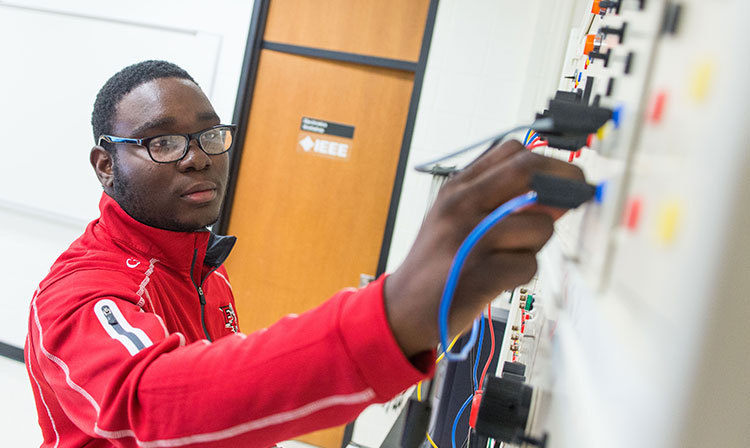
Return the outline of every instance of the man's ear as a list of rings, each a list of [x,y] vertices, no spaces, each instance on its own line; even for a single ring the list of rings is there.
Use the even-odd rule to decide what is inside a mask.
[[[92,148],[90,154],[90,162],[102,186],[107,193],[111,195],[114,182],[114,156],[101,146],[97,145]]]

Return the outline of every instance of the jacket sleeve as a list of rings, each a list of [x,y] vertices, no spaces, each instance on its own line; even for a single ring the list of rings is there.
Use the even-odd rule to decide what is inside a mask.
[[[368,404],[386,401],[410,385],[432,373],[434,351],[406,360],[395,340],[387,323],[383,301],[384,276],[363,290],[343,290],[319,307],[299,316],[288,316],[269,328],[247,335],[239,333],[212,342],[202,341],[186,345],[180,333],[169,334],[158,316],[142,311],[127,299],[100,296],[71,307],[71,301],[45,293],[33,299],[30,337],[37,362],[65,412],[77,427],[91,436],[109,439],[114,445],[123,447],[230,446],[263,447],[307,432],[352,421]]]

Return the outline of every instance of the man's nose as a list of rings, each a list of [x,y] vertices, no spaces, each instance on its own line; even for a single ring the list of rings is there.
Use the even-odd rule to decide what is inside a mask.
[[[210,156],[201,149],[197,140],[191,139],[189,143],[187,152],[184,158],[177,162],[179,169],[184,171],[193,170],[199,171],[211,166],[212,162]]]

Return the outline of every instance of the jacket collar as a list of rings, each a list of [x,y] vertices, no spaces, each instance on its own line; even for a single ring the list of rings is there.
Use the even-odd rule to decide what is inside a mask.
[[[219,267],[228,256],[236,241],[234,236],[219,236],[207,230],[191,232],[179,232],[155,228],[144,224],[136,220],[126,213],[115,200],[103,192],[99,206],[101,215],[94,226],[101,228],[114,243],[136,252],[148,261],[155,259],[161,264],[176,270],[189,273],[194,257],[196,266]]]

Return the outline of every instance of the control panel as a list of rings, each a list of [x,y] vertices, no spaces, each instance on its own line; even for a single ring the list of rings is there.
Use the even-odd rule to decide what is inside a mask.
[[[591,1],[570,35],[557,92],[549,92],[551,112],[556,99],[611,110],[611,118],[592,134],[573,142],[541,138],[533,150],[580,165],[589,181],[604,185],[599,199],[571,212],[557,224],[555,236],[540,255],[540,270],[533,284],[517,290],[500,357],[525,365],[524,383],[533,390],[525,427],[504,446],[591,447],[620,447],[747,446],[750,384],[747,380],[746,325],[735,313],[750,317],[750,306],[741,297],[747,290],[750,267],[746,229],[748,213],[742,199],[750,193],[747,119],[750,42],[738,17],[750,11],[746,3],[729,1],[710,2],[692,1]],[[712,351],[720,336],[722,353]],[[720,397],[711,394],[719,383]],[[576,119],[588,120],[588,111]],[[726,370],[710,367],[715,362]],[[722,29],[722,38],[712,37]]]
[[[743,199],[750,193],[750,162],[747,119],[750,42],[739,17],[750,17],[748,3],[736,1],[588,0],[571,28],[556,91],[547,92],[536,118],[553,117],[556,130],[531,132],[523,139],[528,149],[581,166],[589,182],[600,185],[596,200],[568,213],[557,225],[554,237],[540,255],[540,269],[534,281],[512,292],[507,327],[498,354],[498,368],[475,403],[473,426],[483,443],[514,447],[660,447],[747,446],[750,384],[745,378],[750,362],[745,345],[750,305],[742,298],[750,285],[750,243],[746,234],[750,214]],[[527,97],[542,97],[539,91],[529,91]]]
[[[581,166],[589,183],[597,186],[594,199],[568,213],[556,223],[555,234],[539,255],[539,271],[531,282],[501,295],[492,305],[507,310],[504,333],[486,361],[481,339],[469,358],[469,366],[495,365],[486,376],[467,373],[461,393],[438,383],[430,411],[430,391],[419,396],[420,405],[402,427],[410,435],[401,446],[456,446],[586,448],[748,446],[750,435],[750,357],[745,342],[750,340],[750,302],[744,298],[750,288],[750,210],[744,199],[750,195],[750,85],[750,34],[745,32],[750,3],[738,0],[562,0],[540,6],[535,38],[517,123],[551,118],[554,126],[539,127],[519,136],[529,150]],[[440,362],[435,382],[445,381],[446,360]],[[459,340],[458,348],[467,345],[468,334]]]

